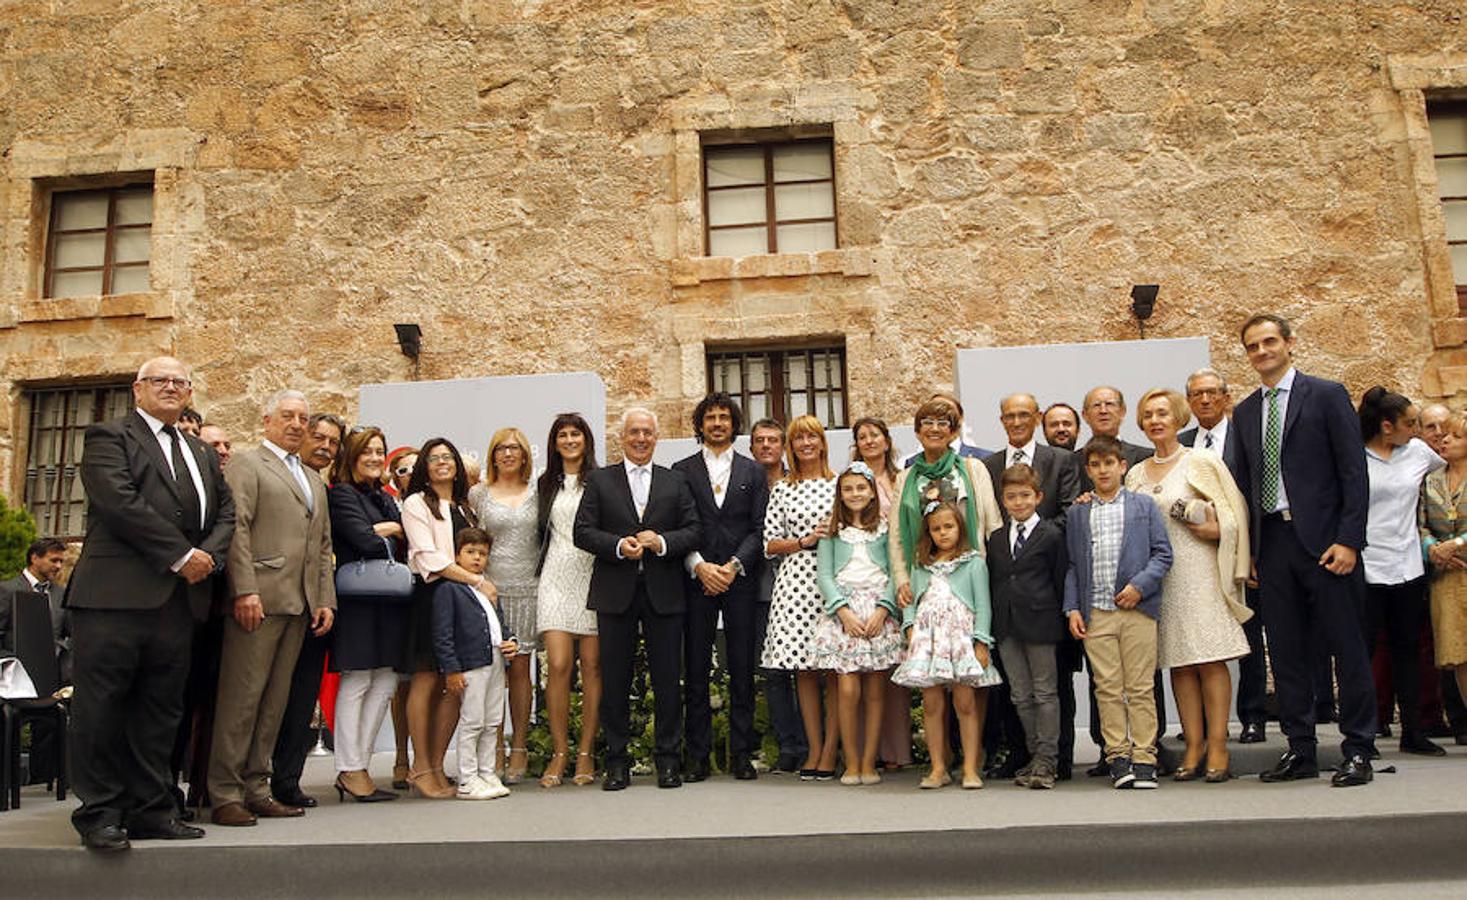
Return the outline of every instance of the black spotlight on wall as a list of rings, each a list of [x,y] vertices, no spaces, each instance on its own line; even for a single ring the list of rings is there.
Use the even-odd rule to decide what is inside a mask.
[[[1131,287],[1132,311],[1137,320],[1141,338],[1145,339],[1145,323],[1154,313],[1156,298],[1160,287],[1155,284],[1138,284]]]
[[[415,323],[400,323],[394,325],[396,336],[401,352],[413,362],[413,379],[417,380],[419,369],[419,359],[421,348],[422,331],[419,325]]]

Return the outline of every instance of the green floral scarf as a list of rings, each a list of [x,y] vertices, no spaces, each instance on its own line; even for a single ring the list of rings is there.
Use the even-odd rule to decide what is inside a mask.
[[[928,492],[942,493],[929,485],[928,491],[918,491],[918,482],[921,477],[935,483],[945,480],[956,467],[964,485],[966,496],[967,529],[971,547],[977,550],[982,539],[978,527],[978,512],[973,484],[966,467],[957,453],[950,449],[935,462],[929,464],[921,453],[917,456],[904,483],[899,509],[903,552],[908,568],[915,566],[914,552],[924,518],[923,509],[931,499],[952,499],[940,496],[926,497]]]

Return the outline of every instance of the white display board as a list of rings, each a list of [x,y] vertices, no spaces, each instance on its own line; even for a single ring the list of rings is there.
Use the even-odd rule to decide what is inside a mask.
[[[571,411],[584,415],[595,437],[598,461],[605,462],[606,387],[599,374],[579,372],[522,376],[501,376],[453,380],[362,385],[359,395],[360,421],[380,426],[389,440],[389,448],[406,445],[419,446],[429,438],[442,436],[453,442],[463,455],[474,454],[483,464],[489,441],[496,429],[513,426],[523,430],[531,444],[536,472],[544,469],[546,457],[545,443],[551,423],[559,413]]]
[[[1034,394],[1042,409],[1055,402],[1065,402],[1079,410],[1087,390],[1098,385],[1111,385],[1121,390],[1129,406],[1121,431],[1122,439],[1144,445],[1148,443],[1134,422],[1135,403],[1143,393],[1158,386],[1184,390],[1186,378],[1193,372],[1210,365],[1209,343],[1207,337],[958,349],[955,360],[955,385],[964,406],[966,430],[974,444],[994,451],[1008,442],[1000,422],[999,404],[1002,398],[1018,391]],[[1081,445],[1091,436],[1082,421],[1079,441]]]

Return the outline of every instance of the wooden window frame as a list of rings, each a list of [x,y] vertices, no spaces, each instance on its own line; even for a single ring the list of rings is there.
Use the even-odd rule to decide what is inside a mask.
[[[88,425],[109,420],[109,400],[115,392],[126,392],[127,408],[131,409],[131,385],[127,380],[109,380],[87,384],[52,387],[29,387],[23,389],[28,408],[22,502],[35,519],[39,534],[70,540],[81,539],[83,534],[64,533],[64,524],[69,520],[70,488],[80,476],[80,455],[75,463],[70,460]],[[42,413],[42,396],[58,394],[65,398],[61,421],[57,426],[42,425],[39,420]],[[40,432],[48,429],[57,431],[55,457],[45,460],[36,459]],[[76,412],[84,398],[92,402],[92,417],[85,425],[77,422]],[[32,485],[44,485],[49,472],[52,484],[49,496],[39,498],[32,496]],[[83,511],[83,527],[87,516]]]
[[[101,272],[102,278],[100,296],[112,295],[113,277],[116,270],[122,268],[150,268],[152,263],[151,252],[148,260],[137,262],[114,262],[114,250],[118,232],[146,229],[150,234],[154,223],[151,215],[148,223],[116,224],[118,196],[145,188],[152,192],[154,184],[150,181],[133,181],[127,183],[103,187],[72,189],[54,189],[51,196],[50,213],[46,237],[43,298],[53,298],[54,275],[81,272]],[[102,266],[59,267],[55,265],[57,236],[74,234],[104,234],[104,257]],[[106,226],[99,228],[61,230],[59,226],[62,199],[82,197],[87,195],[106,195],[108,202]]]
[[[811,137],[804,138],[764,141],[747,141],[732,143],[706,144],[702,149],[704,253],[711,256],[711,236],[714,231],[754,227],[761,224],[765,226],[767,253],[773,254],[781,252],[778,247],[777,230],[780,225],[831,223],[835,232],[835,250],[840,244],[839,208],[836,199],[836,173],[833,137]],[[749,183],[732,185],[710,186],[708,175],[708,151],[757,148],[763,150],[764,178],[763,184]],[[823,142],[829,154],[830,178],[802,179],[774,182],[773,152],[778,148]],[[781,220],[776,218],[775,188],[781,185],[830,184],[832,216]],[[760,187],[765,189],[765,216],[763,222],[747,222],[715,226],[711,224],[709,198],[711,193]]]
[[[827,391],[825,416],[815,413],[830,428],[847,428],[851,419],[846,347],[843,343],[821,343],[742,344],[710,347],[705,354],[708,390],[722,390],[723,386],[715,376],[717,366],[723,361],[738,360],[741,389],[734,395],[749,420],[745,426],[753,425],[749,410],[749,397],[757,395],[766,396],[767,416],[787,426],[790,421],[790,399],[793,393],[807,394],[809,408],[816,409],[816,390]],[[839,377],[839,385],[820,389],[815,388],[815,358],[820,352],[838,357],[838,371],[830,367],[827,374]],[[766,388],[761,391],[749,391],[747,360],[760,356],[766,358],[767,374]],[[806,373],[805,388],[793,392],[786,384],[786,367],[791,358],[805,356]],[[842,416],[839,421],[834,421],[833,396],[836,392],[841,396]]]
[[[1467,101],[1458,100],[1428,101],[1427,108],[1428,121],[1433,115],[1450,115],[1467,117]],[[1467,316],[1467,283],[1455,283],[1459,314]],[[1467,152],[1457,153],[1433,153],[1433,168],[1439,159],[1467,159]],[[1439,194],[1438,199],[1444,205],[1448,202],[1467,202],[1467,195],[1445,197]],[[1455,240],[1448,239],[1446,242],[1449,249],[1454,246],[1467,246],[1467,239]]]

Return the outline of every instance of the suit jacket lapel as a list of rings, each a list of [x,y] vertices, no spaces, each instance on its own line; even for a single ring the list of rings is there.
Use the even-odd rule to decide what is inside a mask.
[[[635,502],[631,490],[628,474],[624,460],[615,464],[616,470],[613,482],[619,494],[632,521],[640,522],[641,518],[637,513]],[[649,489],[649,503],[650,501],[650,487]]]
[[[266,468],[274,474],[288,486],[294,496],[303,507],[307,506],[307,501],[300,484],[287,466],[272,450],[262,445],[258,449]]]
[[[1280,439],[1280,446],[1286,441],[1290,431],[1297,420],[1303,405],[1307,401],[1308,389],[1308,383],[1305,377],[1296,371],[1293,386],[1289,397]]]
[[[701,491],[713,504],[715,510],[720,509],[716,499],[713,494],[713,488],[710,474],[707,467],[707,462],[700,449],[695,464],[691,467],[694,481],[693,487],[695,491]],[[731,467],[730,474],[729,490],[734,486],[734,475]]]
[[[148,425],[135,410],[127,419],[127,427],[137,440],[145,456],[158,470],[164,483],[175,498],[179,498],[178,488],[168,461],[163,454],[162,447]]]
[[[182,435],[185,447],[193,454],[205,493],[202,499],[205,522],[212,521],[216,502],[215,487],[213,479],[209,477],[210,470],[204,446],[200,441],[187,435]]]

